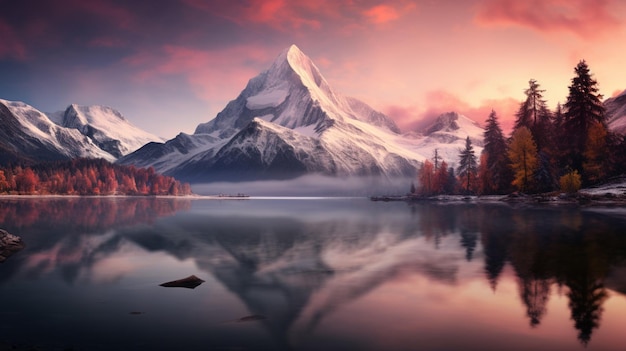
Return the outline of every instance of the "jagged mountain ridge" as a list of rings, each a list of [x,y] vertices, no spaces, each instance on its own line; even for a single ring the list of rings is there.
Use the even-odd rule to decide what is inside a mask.
[[[0,119],[3,126],[0,130],[1,135],[0,148],[3,152],[0,163],[5,164],[12,162],[31,162],[63,160],[81,157],[90,158],[102,158],[112,162],[124,153],[131,152],[150,139],[157,140],[161,139],[141,130],[130,123],[118,112],[112,109],[99,106],[84,106],[72,105],[63,112],[46,114],[23,102],[0,100]],[[119,123],[109,123],[116,119]]]
[[[416,138],[401,135],[398,128],[391,119],[357,99],[345,97],[332,89],[313,62],[294,45],[282,52],[268,69],[250,80],[244,90],[210,121],[199,125],[192,135],[182,133],[173,139],[161,144],[152,143],[117,161],[123,164],[132,164],[143,167],[152,166],[158,171],[192,182],[219,180],[286,178],[312,173],[334,176],[414,176],[421,161],[431,157],[443,132]],[[449,163],[454,163],[462,146],[454,140],[443,141],[443,149],[450,149],[442,154]],[[478,134],[472,139],[481,139]]]
[[[154,141],[163,141],[163,139],[145,131],[137,127],[124,118],[120,112],[109,107],[96,105],[90,106],[84,106],[72,104],[63,112],[61,121],[56,122],[61,126],[78,130],[84,135],[87,136],[103,150],[118,158],[138,149],[147,143]]]

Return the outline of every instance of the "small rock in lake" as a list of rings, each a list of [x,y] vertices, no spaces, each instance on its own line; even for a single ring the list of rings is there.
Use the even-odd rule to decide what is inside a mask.
[[[194,289],[205,281],[193,275],[190,276],[182,279],[181,279],[168,282],[161,284],[160,285],[160,286],[167,287],[181,287],[185,288]]]
[[[238,319],[237,322],[247,322],[263,320],[268,319],[264,316],[260,315],[250,315]]]
[[[26,247],[20,237],[13,235],[2,229],[0,229],[0,263],[4,262],[8,258],[12,255]]]

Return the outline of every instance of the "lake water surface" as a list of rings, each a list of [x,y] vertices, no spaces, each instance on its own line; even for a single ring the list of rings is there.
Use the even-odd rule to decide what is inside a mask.
[[[417,204],[373,202],[360,198],[213,200],[154,198],[16,198],[0,200],[0,227],[22,237],[27,246],[0,265],[0,350],[14,348],[21,350],[483,350],[623,350],[626,344],[626,221],[623,209],[587,209],[560,207],[513,207],[503,204]],[[194,289],[162,287],[158,284],[194,274],[206,281]]]

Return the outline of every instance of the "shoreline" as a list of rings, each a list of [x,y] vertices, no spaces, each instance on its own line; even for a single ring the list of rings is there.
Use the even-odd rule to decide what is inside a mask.
[[[550,205],[598,206],[626,207],[626,194],[616,194],[612,193],[598,194],[593,194],[584,192],[580,192],[575,194],[555,193],[533,194],[525,194],[515,193],[504,195],[446,195],[424,196],[411,195],[393,196],[374,196],[370,197],[370,201],[385,202],[394,202],[401,201],[409,203],[431,202],[432,203],[496,203],[511,204]]]

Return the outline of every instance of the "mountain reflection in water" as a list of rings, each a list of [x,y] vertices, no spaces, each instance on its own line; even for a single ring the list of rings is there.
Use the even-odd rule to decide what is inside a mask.
[[[185,295],[197,297],[208,286],[210,294],[195,313],[172,318],[190,318],[184,329],[152,330],[163,335],[157,346],[166,347],[182,342],[178,334],[189,335],[187,350],[207,346],[250,349],[305,350],[325,349],[408,350],[454,349],[477,350],[524,349],[569,350],[573,347],[603,350],[616,349],[626,340],[618,331],[626,320],[623,309],[612,314],[605,333],[594,337],[603,327],[603,315],[610,299],[615,307],[625,308],[626,281],[626,222],[620,217],[573,208],[516,208],[500,204],[429,204],[375,203],[362,199],[217,201],[128,198],[124,199],[14,200],[0,202],[0,226],[24,238],[27,248],[0,266],[0,292],[11,295],[10,284],[57,277],[74,289],[81,289],[79,282],[114,291],[141,279],[138,271],[128,267],[107,283],[85,279],[119,255],[149,258],[144,264],[154,266],[151,276],[159,274],[158,268],[174,265],[166,256],[181,264],[192,263],[208,282]],[[262,317],[235,329],[228,324],[207,324],[208,314],[200,314],[202,307],[214,312],[233,296],[243,307],[222,307],[225,322],[249,315]],[[151,286],[137,285],[146,300],[160,299],[158,306],[192,304],[183,300],[168,300],[157,284],[197,272],[187,272],[180,276],[163,276]],[[143,317],[160,313],[156,304]],[[259,326],[267,338],[259,336]]]

